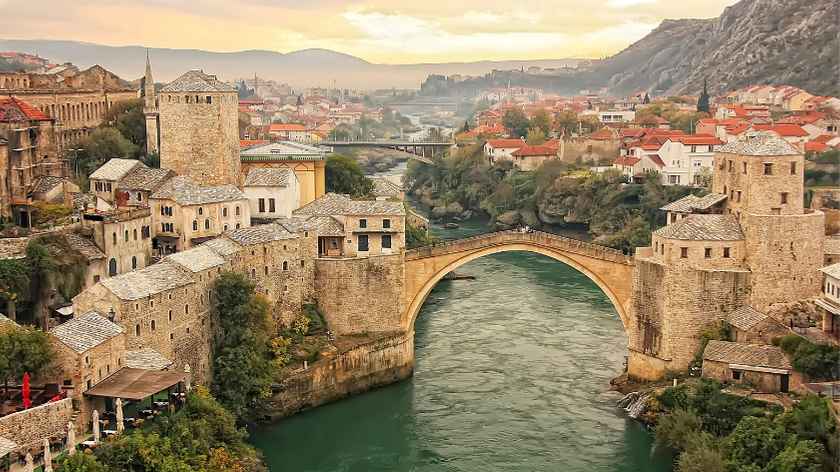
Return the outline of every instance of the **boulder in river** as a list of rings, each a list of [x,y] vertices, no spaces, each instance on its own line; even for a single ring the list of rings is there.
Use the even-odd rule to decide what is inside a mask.
[[[515,210],[510,210],[512,211],[505,212],[497,216],[495,222],[497,229],[509,229],[514,227],[518,225],[521,221],[521,216],[519,212]]]

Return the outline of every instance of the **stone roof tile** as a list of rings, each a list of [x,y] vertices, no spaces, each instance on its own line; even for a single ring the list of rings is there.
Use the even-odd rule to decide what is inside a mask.
[[[100,283],[122,300],[135,300],[193,283],[192,277],[180,265],[167,261],[163,261],[140,270],[130,272],[105,279]]]
[[[113,322],[96,312],[91,311],[80,316],[74,318],[50,330],[50,333],[60,341],[76,352],[81,354],[124,332],[123,328],[119,325]]]
[[[244,246],[266,243],[273,241],[296,239],[298,235],[291,233],[282,226],[275,224],[266,224],[237,229],[229,231],[224,234],[232,240]]]
[[[758,132],[756,133],[748,133],[740,139],[732,141],[718,148],[716,152],[758,156],[774,156],[795,155],[802,154],[789,143],[774,133],[768,132]]]
[[[199,70],[190,70],[179,77],[162,88],[160,92],[236,92],[235,88],[221,81],[214,75],[207,74]]]
[[[186,176],[177,176],[170,179],[151,195],[151,198],[158,199],[168,199],[176,201],[179,205],[196,205],[244,200],[246,197],[239,189],[232,185],[226,185],[207,187],[199,185]]]
[[[775,346],[739,343],[733,342],[712,340],[707,344],[703,356],[704,360],[749,366],[788,370],[792,370],[792,366],[782,350]]]
[[[174,361],[171,361],[155,350],[150,348],[146,348],[132,351],[126,351],[125,356],[125,367],[130,368],[146,370],[162,370],[172,365]]]
[[[33,186],[32,191],[34,193],[44,193],[48,192],[57,186],[63,183],[66,179],[61,177],[53,176],[43,176],[38,179]]]
[[[134,190],[153,191],[157,189],[169,179],[175,176],[174,172],[167,169],[153,168],[149,168],[145,166],[138,166],[126,175],[118,184],[118,188],[128,190]]]
[[[292,176],[291,170],[285,166],[278,168],[254,168],[249,171],[245,181],[245,186],[287,187]]]
[[[399,198],[402,193],[402,188],[398,185],[387,178],[383,177],[376,177],[369,179],[374,183],[373,194],[377,197]]]
[[[301,216],[327,216],[350,215],[405,215],[404,205],[400,202],[369,200],[355,200],[346,195],[333,193],[327,193],[321,197],[294,211],[292,215]]]
[[[771,318],[767,315],[747,305],[744,305],[727,314],[727,321],[736,328],[743,331],[749,331],[763,322]]]
[[[65,238],[71,248],[81,254],[89,261],[101,259],[104,259],[106,256],[92,240],[73,232],[65,233]]]
[[[670,203],[660,208],[660,210],[683,213],[690,213],[697,210],[707,210],[713,206],[726,200],[727,196],[723,194],[710,193],[702,197],[690,194],[680,199]]]
[[[112,158],[100,167],[89,176],[90,179],[116,181],[122,180],[125,176],[137,166],[141,166],[146,167],[139,160],[133,159]]]
[[[704,241],[734,241],[743,240],[744,236],[737,220],[734,215],[700,214],[691,214],[683,218],[655,231],[654,234],[667,239]]]
[[[170,255],[165,258],[167,261],[178,264],[194,273],[200,272],[218,266],[224,265],[225,260],[211,248],[201,245],[185,251],[175,253]]]
[[[234,254],[241,250],[241,246],[226,237],[220,237],[202,243],[201,246],[209,248],[222,257],[226,257]]]
[[[836,279],[840,279],[840,263],[837,263],[818,269],[825,274]]]

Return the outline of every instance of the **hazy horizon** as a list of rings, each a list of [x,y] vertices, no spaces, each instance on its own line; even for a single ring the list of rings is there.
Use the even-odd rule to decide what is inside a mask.
[[[18,0],[0,0],[0,7],[16,13],[0,18],[4,39],[65,40],[118,47],[129,46],[175,49],[194,49],[222,53],[256,50],[286,53],[309,49],[326,49],[360,58],[371,63],[385,65],[493,61],[516,61],[575,58],[596,59],[615,54],[646,35],[665,19],[716,17],[737,0],[686,0],[678,3],[667,0],[567,0],[550,3],[532,0],[515,3],[468,0],[455,4],[441,0],[432,0],[418,4],[402,0],[314,0],[304,5],[289,1],[249,0],[234,6],[224,0],[203,0],[186,3],[173,0],[149,0],[138,2],[122,0],[93,0],[70,4],[56,0],[25,2]],[[134,23],[131,28],[116,19],[129,19]]]

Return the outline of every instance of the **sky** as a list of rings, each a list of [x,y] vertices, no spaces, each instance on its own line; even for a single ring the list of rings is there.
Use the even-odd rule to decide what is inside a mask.
[[[474,0],[0,0],[0,11],[13,14],[0,15],[0,36],[4,39],[57,39],[83,41],[111,45],[140,45],[148,47],[191,48],[215,51],[233,51],[259,49],[287,52],[310,48],[325,48],[353,55],[375,63],[405,63],[524,59],[597,58],[614,54],[651,31],[665,18],[714,18],[737,0],[510,0],[504,1]]]

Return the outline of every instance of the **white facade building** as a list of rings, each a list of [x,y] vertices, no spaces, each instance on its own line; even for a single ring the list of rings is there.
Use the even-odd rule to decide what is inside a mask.
[[[246,178],[243,191],[249,202],[251,218],[267,218],[290,217],[297,207],[300,197],[299,182],[297,177],[293,171],[285,166],[281,168],[255,168],[250,170]]]

